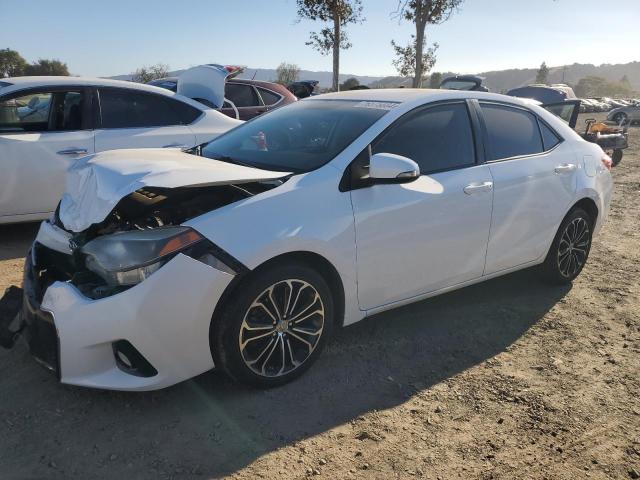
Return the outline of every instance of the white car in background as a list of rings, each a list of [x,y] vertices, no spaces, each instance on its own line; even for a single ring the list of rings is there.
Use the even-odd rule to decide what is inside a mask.
[[[187,149],[209,141],[240,123],[188,97],[206,98],[218,104],[224,102],[224,78],[229,72],[219,72],[209,67],[196,67],[189,75],[179,94],[161,88],[124,81],[76,77],[21,77],[0,79],[0,224],[38,220],[48,217],[55,209],[64,190],[66,171],[82,156],[112,149],[162,147]],[[204,73],[205,80],[199,82],[197,76]]]
[[[380,89],[343,92],[307,98],[245,123],[190,154],[171,149],[124,150],[101,153],[81,160],[69,173],[68,189],[55,216],[43,223],[26,262],[21,327],[26,328],[31,352],[68,384],[119,390],[153,390],[174,384],[216,367],[242,382],[262,387],[280,385],[303,373],[319,355],[334,327],[351,324],[373,314],[538,264],[550,282],[571,283],[586,263],[592,239],[606,220],[612,192],[611,161],[599,146],[585,141],[558,117],[525,99],[465,90]]]

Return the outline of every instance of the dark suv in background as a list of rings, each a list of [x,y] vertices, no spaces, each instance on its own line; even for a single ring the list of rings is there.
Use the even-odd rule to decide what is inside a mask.
[[[298,99],[285,87],[277,83],[234,78],[226,80],[225,91],[225,98],[233,102],[237,109],[240,120],[248,120],[263,113],[296,101]],[[177,88],[177,77],[168,77],[148,82],[148,84],[167,89],[176,92]],[[226,100],[223,106],[219,111],[233,118],[237,118],[236,113],[231,105]]]

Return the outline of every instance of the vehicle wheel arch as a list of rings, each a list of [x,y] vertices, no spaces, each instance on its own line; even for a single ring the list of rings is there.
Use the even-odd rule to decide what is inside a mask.
[[[210,327],[210,333],[216,318],[220,316],[225,307],[225,304],[232,299],[234,293],[250,278],[256,273],[265,269],[278,265],[288,263],[292,264],[305,265],[317,271],[325,280],[330,289],[334,301],[335,317],[335,327],[342,326],[345,314],[345,294],[343,282],[337,270],[333,264],[323,256],[317,253],[308,251],[292,251],[280,254],[265,261],[252,270],[237,275],[227,287],[214,310]]]
[[[572,205],[565,216],[565,218],[578,208],[582,209],[588,214],[592,221],[591,229],[596,225],[598,219],[599,211],[597,204],[593,198],[589,197],[583,197]]]

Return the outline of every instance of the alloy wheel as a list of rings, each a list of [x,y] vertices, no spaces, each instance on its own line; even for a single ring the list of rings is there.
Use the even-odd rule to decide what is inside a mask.
[[[567,278],[571,278],[578,273],[586,261],[590,245],[589,224],[585,219],[579,217],[568,223],[561,237],[558,247],[557,261],[559,270],[562,275]]]
[[[277,282],[266,289],[253,301],[244,315],[239,334],[239,348],[245,365],[254,373],[264,377],[278,377],[289,373],[300,367],[312,354],[319,342],[323,331],[325,319],[325,308],[320,295],[313,285],[305,281],[297,279],[289,279]]]

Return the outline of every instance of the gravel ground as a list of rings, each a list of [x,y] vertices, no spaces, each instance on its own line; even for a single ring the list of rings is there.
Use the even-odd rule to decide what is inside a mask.
[[[533,272],[524,271],[374,317],[338,332],[316,365],[301,379],[285,387],[264,392],[241,388],[214,371],[161,392],[133,394],[99,391],[58,385],[53,377],[33,361],[22,343],[12,351],[0,351],[0,479],[160,478],[164,479],[253,478],[441,478],[626,479],[640,476],[640,127],[631,127],[631,148],[613,173],[616,186],[609,222],[594,243],[587,267],[570,288],[551,288],[539,282]],[[24,254],[37,230],[37,225],[0,226],[0,290],[20,282]]]

